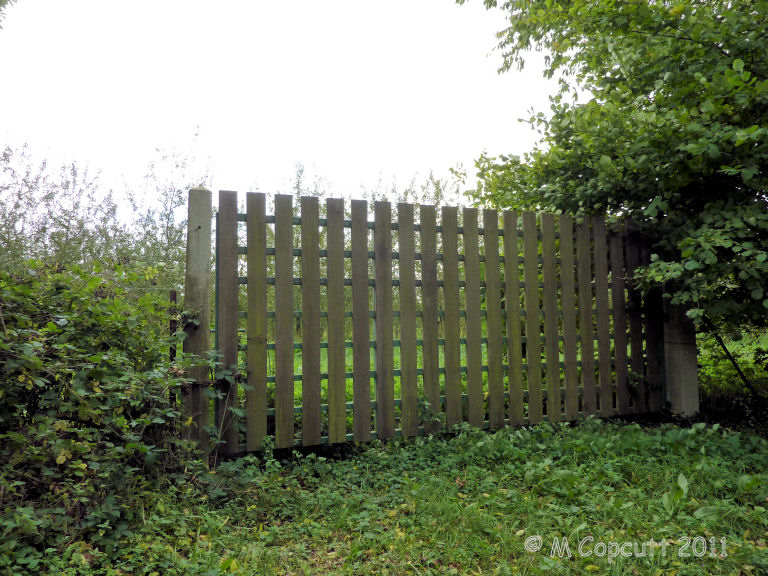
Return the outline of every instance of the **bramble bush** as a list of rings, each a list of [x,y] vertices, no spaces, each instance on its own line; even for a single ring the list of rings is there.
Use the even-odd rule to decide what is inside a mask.
[[[32,262],[25,273],[14,275],[0,271],[0,573],[37,574],[44,559],[74,547],[109,552],[128,531],[143,494],[159,476],[178,468],[187,447],[178,432],[180,412],[175,400],[185,382],[185,360],[169,361],[169,347],[183,340],[183,333],[170,334],[167,296],[151,289],[152,270],[131,270],[120,266],[88,272],[76,267],[46,266]]]

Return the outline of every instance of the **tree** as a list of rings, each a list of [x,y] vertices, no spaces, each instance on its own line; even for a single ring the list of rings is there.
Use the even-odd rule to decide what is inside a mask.
[[[575,214],[594,213],[631,220],[638,232],[653,249],[654,260],[643,275],[644,284],[665,284],[672,301],[689,307],[688,315],[696,322],[719,321],[765,325],[768,310],[768,2],[759,0],[511,0],[500,5],[509,15],[509,28],[499,33],[503,62],[502,71],[524,66],[526,52],[533,49],[547,52],[546,76],[560,76],[561,91],[551,99],[551,117],[538,114],[529,121],[539,128],[543,140],[525,158],[482,156],[477,162],[479,182],[473,194],[478,203],[507,207],[557,210]],[[576,90],[593,95],[587,103],[578,103]],[[488,9],[497,5],[496,0],[484,0]]]

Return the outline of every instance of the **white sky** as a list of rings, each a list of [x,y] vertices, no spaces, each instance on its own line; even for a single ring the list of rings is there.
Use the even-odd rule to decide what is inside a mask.
[[[7,8],[0,36],[0,145],[28,142],[35,153],[55,161],[77,160],[102,171],[102,182],[139,182],[156,147],[191,152],[212,169],[212,188],[274,192],[291,188],[296,162],[303,162],[309,179],[322,176],[330,193],[347,196],[382,179],[404,188],[415,174],[422,181],[431,169],[441,176],[460,162],[474,179],[473,161],[482,151],[523,154],[537,138],[518,118],[527,117],[530,108],[546,112],[552,84],[544,82],[534,61],[522,72],[496,73],[502,58],[495,50],[495,33],[506,25],[503,11],[486,12],[480,0],[459,7],[451,0],[201,1],[21,0]]]

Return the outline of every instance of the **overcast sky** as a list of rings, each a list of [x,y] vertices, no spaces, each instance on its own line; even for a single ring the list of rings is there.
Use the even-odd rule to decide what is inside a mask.
[[[414,175],[421,181],[432,170],[441,175],[460,162],[473,175],[472,161],[483,151],[521,154],[532,146],[536,135],[517,120],[533,108],[547,112],[550,87],[542,78],[536,60],[523,72],[496,73],[502,58],[495,50],[495,32],[506,25],[502,11],[487,12],[479,0],[458,7],[450,0],[203,1],[19,0],[7,10],[0,36],[2,83],[0,90],[0,136],[5,144],[29,143],[34,153],[54,161],[77,160],[102,171],[104,182],[138,182],[157,147],[194,153],[201,164],[211,165],[213,189],[277,191],[290,189],[297,161],[303,163],[310,178],[321,176],[330,194],[352,196],[363,186],[373,188],[380,179],[405,187]]]

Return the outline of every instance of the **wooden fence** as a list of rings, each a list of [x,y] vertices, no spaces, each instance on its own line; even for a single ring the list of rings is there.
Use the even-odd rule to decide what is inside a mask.
[[[198,372],[186,403],[187,414],[200,430],[215,422],[228,453],[260,449],[264,437],[273,436],[276,448],[433,433],[459,423],[488,428],[571,420],[588,415],[611,416],[660,410],[663,400],[663,327],[661,298],[657,295],[643,299],[633,284],[632,270],[649,261],[649,252],[624,229],[608,232],[602,218],[575,222],[570,216],[431,206],[352,201],[349,212],[343,200],[274,196],[274,214],[269,214],[266,195],[247,193],[244,213],[238,213],[237,194],[220,191],[216,226],[215,291],[215,346],[223,369],[209,393],[204,372]],[[197,310],[201,329],[192,325],[184,350],[200,353],[207,349],[207,279],[210,268],[210,191],[190,192],[190,244],[186,309]]]

